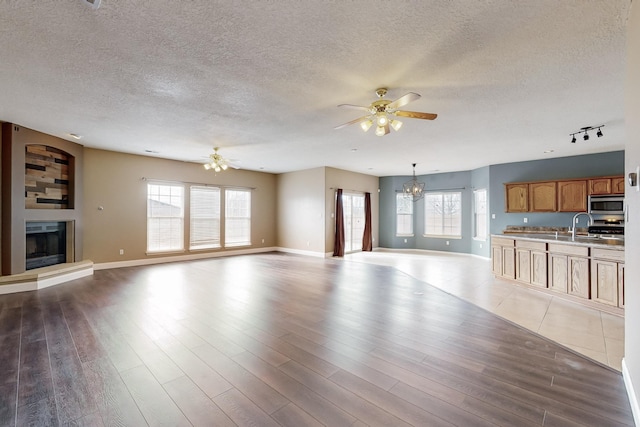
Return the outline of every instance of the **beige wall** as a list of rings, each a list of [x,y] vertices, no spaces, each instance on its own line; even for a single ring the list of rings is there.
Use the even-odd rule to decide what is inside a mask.
[[[278,180],[278,247],[303,252],[310,252],[323,256],[333,253],[335,222],[335,192],[337,188],[341,188],[345,191],[360,193],[370,192],[372,203],[372,228],[375,247],[378,242],[379,201],[378,190],[378,177],[325,167],[280,174]]]
[[[231,169],[220,173],[205,170],[200,164],[162,159],[86,148],[84,158],[84,258],[97,263],[116,262],[158,257],[146,255],[146,199],[147,183],[150,179],[219,185],[224,186],[252,187],[252,213],[251,248],[272,247],[276,245],[276,176],[272,174]],[[124,255],[119,255],[119,249],[124,249]],[[219,249],[210,252],[225,251]],[[193,253],[202,254],[202,250]],[[185,250],[184,255],[191,254]]]
[[[295,251],[310,252],[321,254],[325,252],[324,232],[325,228],[325,200],[324,195],[325,167],[280,174],[277,178],[277,198],[278,228],[277,246]]]
[[[640,253],[640,192],[635,191],[639,188],[632,188],[627,184],[625,194],[628,210],[628,219],[625,225],[625,353],[624,361],[628,374],[625,379],[633,384],[636,396],[630,396],[635,402],[635,408],[638,412],[638,393],[640,393],[640,325],[640,264],[638,264],[638,253]],[[634,1],[628,23],[627,36],[628,50],[626,88],[626,116],[627,138],[625,150],[625,173],[635,172],[640,163],[640,4]],[[640,422],[640,413],[635,412],[636,422]]]
[[[325,252],[333,252],[334,245],[335,215],[335,189],[341,188],[346,192],[363,193],[367,192],[371,193],[372,217],[372,224],[373,246],[378,248],[379,234],[378,236],[379,216],[379,178],[374,176],[366,175],[333,168],[326,168],[325,193],[326,206]]]

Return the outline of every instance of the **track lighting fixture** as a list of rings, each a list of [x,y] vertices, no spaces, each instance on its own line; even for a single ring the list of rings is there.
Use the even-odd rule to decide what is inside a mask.
[[[590,138],[588,131],[589,131],[597,129],[597,131],[596,136],[599,138],[603,136],[602,130],[600,129],[606,125],[599,125],[597,126],[590,126],[582,127],[579,131],[569,134],[572,138],[570,143],[576,143],[576,135],[579,134],[583,133],[583,140],[587,142]]]

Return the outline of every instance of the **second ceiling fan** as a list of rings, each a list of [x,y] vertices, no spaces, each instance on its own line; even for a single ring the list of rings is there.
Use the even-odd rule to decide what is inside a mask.
[[[334,129],[340,129],[349,125],[359,123],[362,129],[366,132],[375,124],[377,128],[375,132],[377,136],[384,136],[390,132],[390,127],[397,131],[402,126],[402,122],[390,116],[394,116],[432,120],[436,118],[438,114],[398,110],[403,106],[420,98],[420,94],[410,92],[393,101],[383,99],[387,92],[387,88],[379,88],[375,91],[379,99],[371,103],[368,107],[349,104],[341,104],[337,106],[356,109],[366,111],[366,115],[335,127]]]

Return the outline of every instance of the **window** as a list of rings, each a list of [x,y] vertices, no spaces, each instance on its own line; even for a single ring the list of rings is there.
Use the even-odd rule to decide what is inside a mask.
[[[413,202],[412,198],[407,197],[402,193],[396,193],[396,235],[403,236],[413,236]]]
[[[248,190],[225,190],[225,247],[236,246],[251,245],[251,192]]]
[[[221,246],[220,237],[220,189],[216,187],[192,186],[190,189],[190,249],[201,249],[218,248]]]
[[[342,194],[345,237],[345,252],[352,252],[362,250],[365,220],[364,207],[364,196],[355,194]]]
[[[480,240],[486,240],[487,234],[487,193],[486,189],[474,190],[474,238]]]
[[[425,235],[439,237],[461,237],[461,192],[447,192],[445,193],[429,193],[425,195]]]
[[[180,185],[148,184],[147,207],[147,250],[150,252],[179,251],[184,249],[184,188]]]

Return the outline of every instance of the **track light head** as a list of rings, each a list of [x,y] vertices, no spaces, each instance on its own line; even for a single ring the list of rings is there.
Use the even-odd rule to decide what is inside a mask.
[[[576,143],[576,138],[574,133],[572,136],[571,144],[572,143]]]
[[[597,134],[596,134],[598,138],[602,137],[603,135],[603,134],[600,128],[598,128]]]
[[[583,138],[585,141],[589,140],[589,136],[586,130],[583,137]]]

